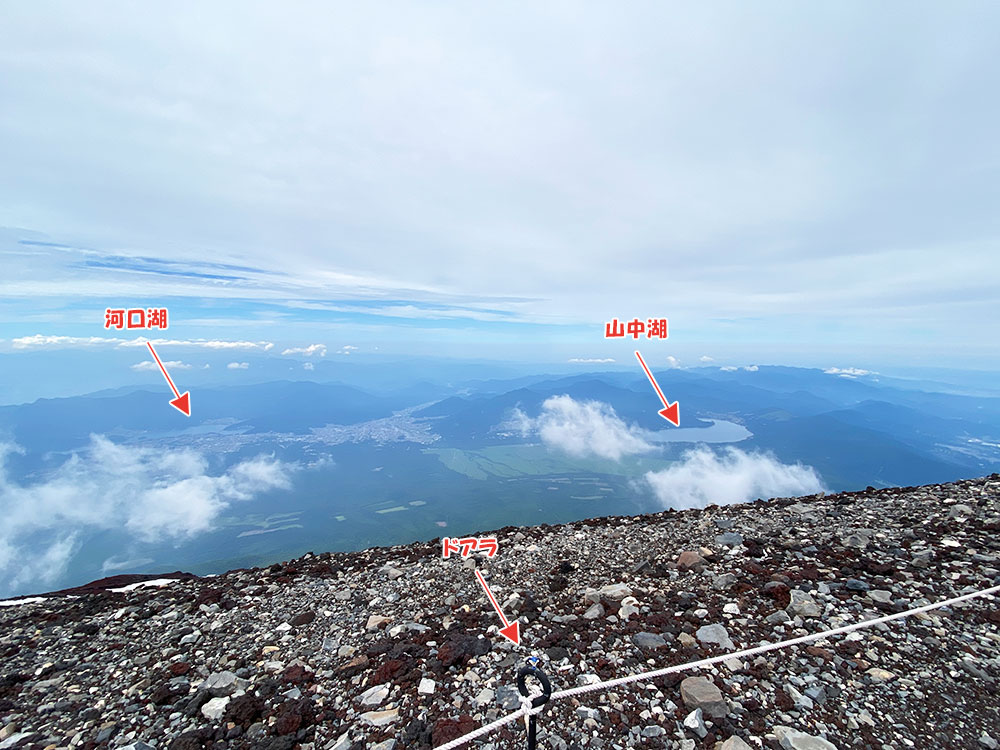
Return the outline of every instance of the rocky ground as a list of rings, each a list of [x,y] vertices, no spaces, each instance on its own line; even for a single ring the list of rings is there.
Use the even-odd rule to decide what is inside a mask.
[[[98,590],[0,609],[0,748],[86,748],[376,750],[432,747],[518,708],[513,676],[527,655],[538,654],[556,689],[681,663],[902,610],[1000,583],[1000,475],[929,487],[877,490],[497,531],[499,551],[494,558],[442,559],[440,541],[344,554],[310,554],[287,563],[117,593]],[[1000,614],[996,600],[980,600],[806,646],[551,703],[539,718],[541,748],[995,748],[1000,740]],[[517,648],[496,633],[499,622],[473,574],[480,567],[508,615],[521,619],[521,645]],[[516,749],[526,746],[520,721],[472,745]]]

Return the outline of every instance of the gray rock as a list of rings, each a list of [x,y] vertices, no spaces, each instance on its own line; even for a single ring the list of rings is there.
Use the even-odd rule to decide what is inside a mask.
[[[731,640],[725,627],[720,624],[713,624],[703,626],[697,630],[695,635],[700,642],[705,643],[716,644],[727,650],[735,650],[735,645]]]
[[[583,618],[590,620],[597,619],[605,615],[605,608],[599,603],[595,603],[583,613]]]
[[[229,696],[212,698],[201,707],[201,712],[203,716],[211,721],[217,721],[222,718],[228,705],[231,700]]]
[[[681,695],[685,705],[693,709],[700,708],[706,713],[714,718],[720,718],[728,714],[728,707],[720,690],[708,678],[701,676],[694,676],[684,679],[681,683]]]
[[[867,591],[871,588],[866,582],[852,578],[847,580],[845,585],[848,590],[863,592]]]
[[[662,726],[654,725],[650,725],[643,728],[641,732],[641,736],[647,738],[659,737],[665,735],[666,731]]]
[[[137,741],[135,742],[120,748],[120,750],[156,750],[154,747],[142,741]]]
[[[326,750],[349,750],[353,743],[350,738],[350,730],[342,734],[334,741],[327,745]]]
[[[1000,744],[988,734],[984,732],[978,739],[979,744],[990,750],[997,750],[1000,748]]]
[[[660,647],[666,645],[666,641],[661,635],[649,632],[641,632],[632,636],[632,641],[637,647],[645,649],[655,649]]]
[[[859,533],[851,533],[843,537],[842,540],[845,546],[851,547],[859,549],[863,549],[867,547],[869,543],[869,538],[866,536]]]
[[[834,744],[820,737],[811,735],[788,727],[779,725],[774,727],[772,731],[778,740],[780,747],[786,750],[839,750]]]
[[[683,725],[694,732],[700,738],[704,738],[707,734],[707,730],[703,718],[703,709],[697,708],[688,714],[683,721]]]
[[[504,710],[511,711],[518,709],[520,706],[520,694],[514,686],[508,685],[502,685],[497,688],[495,697],[496,703],[500,705]]]
[[[118,728],[117,724],[112,722],[103,725],[100,729],[94,741],[99,744],[108,741],[114,735]]]
[[[799,589],[792,589],[790,592],[790,602],[786,609],[792,616],[811,617],[819,617],[822,613],[820,608],[810,594]]]
[[[382,704],[388,696],[389,692],[389,686],[385,684],[373,686],[364,691],[359,697],[360,702],[364,705],[369,706],[378,706]]]
[[[620,601],[625,598],[633,595],[632,590],[624,583],[608,584],[597,591],[604,598],[615,601]]]
[[[827,699],[828,695],[825,687],[821,685],[812,685],[804,691],[805,695],[817,703],[824,703]]]
[[[418,694],[429,695],[434,693],[436,686],[435,680],[425,677],[420,680],[417,690]]]
[[[728,532],[715,536],[715,543],[721,546],[735,547],[741,545],[744,540],[742,535],[737,532]]]
[[[789,622],[791,618],[785,610],[778,610],[764,618],[766,622],[773,625]]]
[[[870,590],[867,595],[871,600],[881,603],[890,603],[892,600],[892,596],[891,592],[883,590]]]
[[[878,683],[889,682],[896,678],[896,676],[893,672],[877,667],[867,669],[866,674],[870,676],[874,682]]]
[[[719,750],[752,750],[751,746],[746,743],[743,739],[738,736],[733,736],[724,741],[719,748]]]
[[[727,590],[737,582],[737,577],[731,573],[728,573],[720,575],[713,578],[712,584],[713,588],[721,590]]]
[[[396,721],[399,717],[399,713],[398,709],[390,709],[383,711],[374,711],[361,714],[360,718],[367,723],[378,727],[387,725]]]
[[[239,679],[234,672],[226,671],[212,673],[203,683],[202,688],[207,690],[213,697],[218,697],[231,694],[236,691]]]
[[[15,747],[19,743],[21,739],[31,736],[34,732],[18,732],[11,735],[1,742],[0,743],[0,749],[4,750]]]

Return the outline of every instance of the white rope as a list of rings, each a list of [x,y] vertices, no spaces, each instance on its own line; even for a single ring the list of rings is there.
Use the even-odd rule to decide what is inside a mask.
[[[466,744],[471,741],[519,718],[527,713],[523,707],[515,712],[484,726],[477,729],[467,734],[436,747],[435,750],[450,750]]]
[[[708,666],[736,658],[742,659],[779,649],[826,639],[833,636],[847,633],[949,606],[978,597],[989,596],[1000,592],[1000,585],[897,613],[774,643],[766,643],[760,646],[700,660],[577,687],[552,693],[550,701],[645,680],[649,680],[669,674]],[[435,750],[453,750],[528,713],[522,700],[522,708],[509,715],[435,748]]]
[[[523,716],[527,717],[541,712],[545,703],[533,708],[532,704],[533,698],[542,693],[539,691],[529,691],[533,693],[528,696],[520,696],[520,709],[509,715],[477,729],[467,734],[436,747],[435,750],[450,750],[461,746]]]
[[[692,662],[569,689],[553,693],[550,700],[557,699],[622,685],[641,680],[648,680],[669,674],[707,666],[726,661],[733,658],[743,659],[770,651],[825,639],[833,636],[847,633],[948,606],[977,597],[989,595],[1000,592],[1000,586],[995,586],[990,588],[894,614],[868,620],[775,643],[767,643],[753,648]]]

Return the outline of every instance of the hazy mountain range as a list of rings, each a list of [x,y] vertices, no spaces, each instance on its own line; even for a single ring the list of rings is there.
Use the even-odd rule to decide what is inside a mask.
[[[271,561],[310,550],[354,549],[514,525],[545,523],[673,506],[681,507],[858,488],[943,482],[1000,471],[1000,399],[952,387],[861,372],[761,366],[658,371],[657,378],[669,399],[680,401],[681,427],[673,427],[658,416],[659,400],[642,372],[595,372],[571,376],[542,374],[495,380],[434,377],[407,383],[402,372],[395,383],[282,381],[192,390],[192,417],[186,418],[167,405],[168,391],[134,388],[0,407],[4,468],[0,487],[5,514],[0,541],[0,595],[65,587],[109,573],[188,569],[202,574]]]

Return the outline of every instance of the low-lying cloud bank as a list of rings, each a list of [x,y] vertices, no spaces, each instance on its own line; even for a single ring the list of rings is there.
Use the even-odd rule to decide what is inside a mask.
[[[644,478],[663,507],[681,509],[704,507],[710,504],[722,505],[755,500],[759,498],[785,497],[812,494],[825,491],[821,479],[812,467],[799,464],[783,464],[772,455],[746,452],[734,447],[728,447],[720,455],[707,448],[700,447],[683,453],[680,463],[658,472],[647,472]]]
[[[63,576],[81,544],[82,534],[103,529],[124,530],[136,542],[180,541],[212,529],[219,515],[233,502],[247,500],[264,491],[291,487],[290,474],[293,466],[271,457],[259,457],[233,466],[219,475],[209,475],[207,459],[192,450],[166,451],[119,445],[101,436],[92,436],[88,450],[74,455],[43,481],[19,485],[7,475],[5,456],[18,447],[0,443],[0,597],[50,584]]]
[[[608,404],[596,401],[578,401],[567,395],[549,397],[543,402],[541,414],[536,418],[528,417],[521,409],[516,409],[511,424],[525,436],[537,433],[544,444],[574,456],[595,456],[619,461],[623,456],[653,451],[657,448],[647,441],[638,427],[626,424]]]

